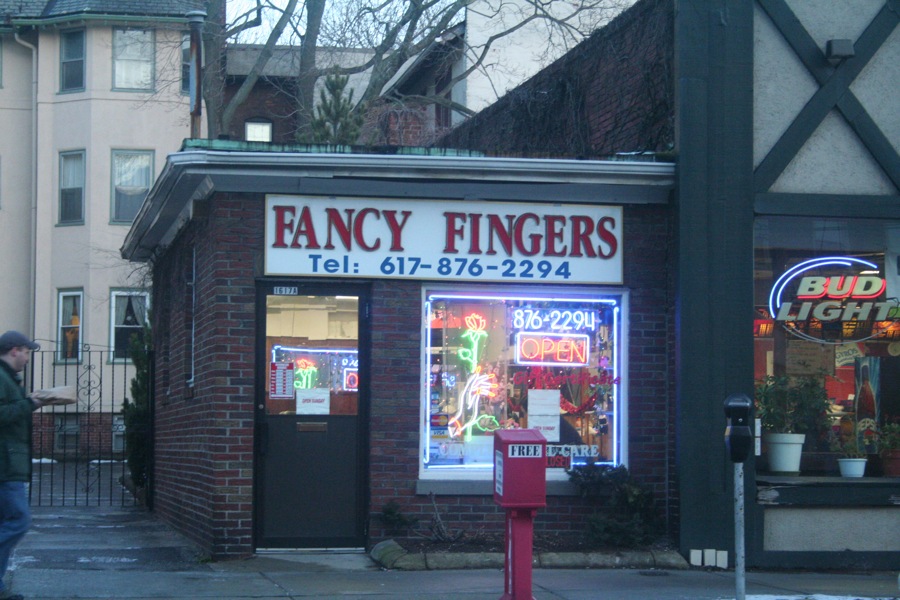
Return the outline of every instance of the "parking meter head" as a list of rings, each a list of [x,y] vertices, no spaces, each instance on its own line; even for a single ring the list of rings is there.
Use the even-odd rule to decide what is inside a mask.
[[[754,446],[753,435],[750,426],[752,402],[748,396],[743,394],[732,394],[727,397],[724,404],[724,409],[727,422],[725,433],[725,445],[728,450],[730,459],[734,462],[745,462]]]

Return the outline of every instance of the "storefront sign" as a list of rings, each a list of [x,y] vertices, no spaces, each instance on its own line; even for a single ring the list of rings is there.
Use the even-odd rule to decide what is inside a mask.
[[[266,213],[266,274],[405,278],[416,279],[622,284],[622,208],[613,206],[561,205],[554,206],[524,203],[411,201],[387,199],[346,199],[268,195]]]
[[[516,335],[516,364],[527,365],[585,366],[589,364],[589,358],[590,338],[583,334],[561,334],[521,332]]]
[[[790,332],[806,340],[824,343],[836,343],[832,340],[812,335],[809,331],[809,324],[814,322],[820,325],[841,327],[843,323],[872,323],[869,327],[852,328],[850,336],[842,334],[838,343],[861,341],[878,336],[884,329],[877,324],[900,318],[897,300],[883,298],[887,283],[879,274],[879,266],[866,260],[850,257],[825,257],[806,261],[794,266],[778,278],[770,292],[769,309],[776,322],[784,324]]]

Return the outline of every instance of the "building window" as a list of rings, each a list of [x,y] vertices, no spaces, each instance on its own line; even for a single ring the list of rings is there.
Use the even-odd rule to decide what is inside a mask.
[[[252,119],[245,122],[245,141],[252,142],[272,142],[273,129],[273,125],[271,121],[260,119]]]
[[[150,188],[153,158],[153,152],[143,151],[125,151],[117,150],[112,153],[112,177],[113,197],[112,222],[130,224],[134,219],[144,200]]]
[[[84,204],[85,154],[82,150],[75,152],[65,152],[60,154],[60,187],[59,224],[84,223]]]
[[[148,91],[153,89],[154,71],[154,34],[153,30],[128,29],[115,29],[113,36],[113,88],[119,90],[133,90]]]
[[[76,453],[79,448],[80,426],[78,414],[57,414],[55,417],[55,429],[54,450],[58,452],[69,453]]]
[[[82,311],[82,303],[83,293],[79,291],[65,291],[59,293],[58,302],[58,359],[62,361],[81,360],[81,337],[80,332],[81,328],[80,315]]]
[[[190,94],[190,67],[191,63],[190,42],[190,33],[186,33],[182,35],[181,56],[181,92],[185,94]]]
[[[565,469],[580,464],[618,464],[624,462],[623,421],[625,400],[623,332],[626,297],[622,294],[564,290],[504,290],[499,293],[426,289],[423,315],[426,320],[424,349],[427,381],[423,407],[421,469],[423,478],[463,478],[490,479],[493,473],[493,433],[500,428],[538,428],[548,441],[548,479],[566,479]]]
[[[85,84],[85,30],[80,30],[63,32],[61,36],[61,63],[60,90],[64,92],[84,90]]]
[[[139,343],[143,341],[144,327],[146,323],[148,296],[147,292],[123,291],[112,291],[111,296],[111,321],[110,332],[113,351],[113,359],[119,361],[130,360],[131,339],[136,337]]]
[[[837,459],[847,456],[875,457],[879,450],[879,431],[887,424],[900,422],[900,221],[853,219],[762,217],[755,222],[755,278],[754,363],[756,414],[763,427],[763,454],[756,467],[761,471],[819,476],[839,475]],[[782,462],[773,433],[795,433],[802,444],[801,464]],[[867,473],[876,475],[881,461],[868,460]]]

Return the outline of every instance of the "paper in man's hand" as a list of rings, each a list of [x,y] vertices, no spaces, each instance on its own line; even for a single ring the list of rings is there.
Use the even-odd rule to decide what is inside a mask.
[[[38,390],[32,392],[31,396],[39,401],[44,405],[60,405],[75,404],[77,401],[77,392],[75,386],[56,386],[56,387]]]

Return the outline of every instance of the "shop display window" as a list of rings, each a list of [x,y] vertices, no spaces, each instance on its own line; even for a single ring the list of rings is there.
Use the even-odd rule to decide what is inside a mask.
[[[805,433],[799,470],[802,475],[838,475],[837,459],[854,455],[868,459],[866,476],[882,475],[881,433],[886,425],[900,421],[900,221],[778,217],[758,218],[755,227],[755,268],[754,373],[757,384],[757,416],[767,416],[760,403],[764,390],[783,395],[793,422],[784,424],[785,432]],[[772,472],[771,448],[767,445],[765,427],[775,432],[777,423],[770,414],[763,423],[763,456],[757,462],[759,471]],[[824,398],[824,410],[797,403],[804,399]]]
[[[498,429],[527,428],[539,430],[548,441],[548,478],[565,478],[565,469],[581,464],[617,464],[623,462],[622,443],[625,388],[623,377],[625,297],[622,293],[603,293],[543,288],[538,292],[508,290],[487,292],[427,289],[424,300],[424,372],[422,414],[422,476],[426,478],[490,478],[493,465],[493,436]]]

